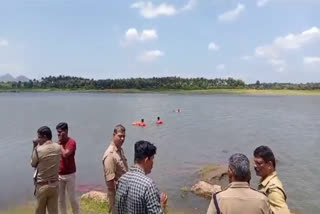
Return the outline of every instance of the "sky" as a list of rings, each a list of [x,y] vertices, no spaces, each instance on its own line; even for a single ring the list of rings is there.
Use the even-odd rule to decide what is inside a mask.
[[[142,1],[136,0],[8,0],[0,0],[0,75],[8,73],[14,76],[22,75],[36,79],[51,75],[69,75],[96,79],[142,77],[162,77],[167,76],[221,78],[231,77],[243,80],[248,83],[257,81],[264,82],[320,82],[320,0],[165,0]]]

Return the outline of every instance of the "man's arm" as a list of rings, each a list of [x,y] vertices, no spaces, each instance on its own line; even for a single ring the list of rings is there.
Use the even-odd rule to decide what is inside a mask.
[[[116,166],[114,161],[111,155],[108,155],[103,161],[104,174],[105,180],[107,187],[107,193],[109,201],[110,209],[111,211],[115,202],[116,186],[115,180],[115,176]]]
[[[268,200],[271,206],[281,208],[287,208],[287,205],[285,200],[285,196],[284,194],[279,188],[275,187],[273,188],[269,188],[268,195]]]
[[[38,153],[36,149],[37,149],[38,141],[38,139],[34,139],[33,142],[33,148],[31,156],[31,166],[35,168],[37,165],[39,160]]]
[[[110,188],[111,192],[113,190],[114,192],[115,188],[115,176],[116,166],[114,161],[111,155],[108,155],[103,161],[104,173],[105,181],[109,191]]]
[[[32,152],[31,159],[31,166],[35,168],[36,168],[36,167],[38,163],[38,155],[36,154],[37,152],[35,147]]]
[[[60,147],[61,153],[64,158],[68,157],[73,154],[74,154],[74,153],[76,149],[76,143],[73,141],[69,142],[66,146],[66,148],[63,148],[63,145],[60,144]]]
[[[147,209],[147,213],[150,214],[164,214],[164,212],[161,205],[160,200],[160,195],[158,190],[155,184],[153,182],[152,185],[146,190],[145,197],[146,205]]]

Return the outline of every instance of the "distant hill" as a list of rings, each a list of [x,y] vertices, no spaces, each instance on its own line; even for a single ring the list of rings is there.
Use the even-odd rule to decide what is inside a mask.
[[[0,76],[0,82],[17,82],[21,81],[22,82],[26,82],[30,80],[25,76],[21,75],[17,77],[16,78],[9,74],[5,74],[5,75]]]

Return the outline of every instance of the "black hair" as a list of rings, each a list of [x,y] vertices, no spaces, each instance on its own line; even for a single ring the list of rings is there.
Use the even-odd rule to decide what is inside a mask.
[[[257,147],[254,151],[254,157],[259,157],[263,159],[266,163],[270,161],[272,162],[274,169],[276,166],[276,164],[275,157],[271,149],[267,146],[262,145],[262,146]]]
[[[160,117],[157,117],[157,120],[160,120]]]
[[[150,158],[154,155],[156,154],[156,150],[157,150],[156,146],[155,146],[151,143],[147,141],[142,140],[135,142],[134,151],[134,160],[135,162],[140,161],[146,158],[146,157]]]
[[[59,129],[65,130],[63,131],[68,130],[68,124],[65,122],[60,122],[56,127],[57,131]]]
[[[52,133],[50,128],[46,126],[44,126],[40,127],[37,131],[38,135],[40,135],[42,137],[46,136],[47,138],[47,139],[51,140],[52,138]]]
[[[144,122],[144,119],[141,119],[141,122]]]

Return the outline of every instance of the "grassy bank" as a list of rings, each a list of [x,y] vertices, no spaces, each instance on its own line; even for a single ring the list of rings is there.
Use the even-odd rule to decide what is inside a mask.
[[[168,90],[154,89],[156,90],[138,89],[115,89],[95,90],[77,89],[73,90],[63,89],[0,89],[0,92],[10,92],[14,93],[23,92],[69,92],[92,93],[158,93],[181,94],[232,94],[255,95],[313,95],[320,96],[320,90],[300,90],[278,89],[279,90],[271,89],[258,89],[260,90],[254,89],[225,89],[191,90],[179,90],[181,89]]]
[[[83,214],[103,214],[108,213],[108,205],[107,203],[103,203],[92,200],[85,199],[81,199],[80,202],[80,206]],[[0,211],[0,214],[34,214],[35,208],[35,204],[33,203],[29,203],[24,205],[23,205],[11,208],[10,208],[7,210]],[[70,209],[69,213],[73,212]]]
[[[87,199],[81,199],[80,202],[80,206],[82,213],[83,214],[104,214],[108,213],[109,208],[107,203],[99,202],[93,200]],[[35,210],[35,204],[33,203],[27,203],[27,204],[11,208],[7,210],[0,210],[0,214],[34,214]],[[184,212],[182,211],[175,211],[166,209],[164,214],[184,214]],[[72,213],[72,212],[71,208],[68,213]]]

